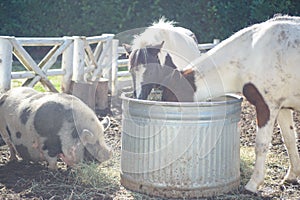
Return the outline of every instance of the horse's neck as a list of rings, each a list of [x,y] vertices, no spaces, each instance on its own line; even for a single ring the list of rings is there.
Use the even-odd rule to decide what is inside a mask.
[[[193,71],[187,72],[185,73],[176,69],[168,68],[169,69],[165,69],[165,74],[164,78],[162,82],[162,86],[166,88],[164,89],[163,94],[163,100],[168,101],[172,101],[189,102],[194,100],[194,93],[196,89],[195,83],[194,80],[194,75]]]
[[[194,69],[195,73],[195,79],[196,91],[194,99],[196,101],[204,100],[208,99],[228,93],[234,93],[241,92],[242,89],[241,82],[244,79],[241,76],[240,70],[235,64],[231,63],[232,61],[230,58],[220,54],[223,52],[216,52],[212,55],[207,55],[199,60],[199,62],[195,65]]]

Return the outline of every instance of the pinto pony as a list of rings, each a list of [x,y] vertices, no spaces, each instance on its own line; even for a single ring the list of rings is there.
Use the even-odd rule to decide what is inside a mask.
[[[202,101],[214,97],[228,93],[242,92],[249,102],[255,106],[257,115],[257,129],[255,150],[256,156],[254,171],[249,181],[245,187],[248,191],[257,192],[258,187],[263,183],[264,179],[266,157],[272,137],[273,127],[276,119],[279,124],[284,141],[290,160],[290,165],[287,173],[282,181],[295,182],[300,175],[300,161],[296,143],[294,122],[292,116],[292,110],[300,110],[300,89],[298,86],[300,82],[300,17],[282,16],[277,16],[265,22],[248,27],[239,31],[209,51],[205,54],[194,60],[190,60],[190,66],[180,71],[175,69],[167,73],[171,74],[174,73],[179,75],[178,82],[184,82],[190,89],[184,92],[188,101]],[[130,60],[131,69],[135,71],[135,76],[140,78],[134,79],[134,84],[136,88],[141,88],[139,92],[143,93],[145,80],[148,77],[156,78],[155,82],[161,83],[173,81],[171,76],[161,70],[165,69],[162,65],[150,63],[149,65],[143,64]],[[181,93],[182,88],[173,86],[171,91],[176,95]],[[151,50],[144,48],[145,54],[150,54]],[[152,55],[154,61],[158,56],[156,53]],[[164,74],[164,77],[158,74]]]
[[[157,22],[153,23],[153,25],[149,27],[142,33],[136,36],[131,45],[124,44],[125,49],[129,55],[130,62],[129,67],[133,80],[134,89],[135,89],[134,93],[138,98],[143,99],[147,98],[153,87],[162,86],[156,82],[149,82],[143,85],[143,90],[139,87],[134,86],[136,82],[145,82],[143,73],[147,74],[147,72],[136,72],[136,69],[145,69],[143,68],[134,68],[131,66],[154,64],[152,65],[169,66],[170,59],[180,70],[189,65],[191,60],[195,60],[200,56],[200,52],[198,48],[198,42],[193,32],[183,27],[176,27],[174,21],[168,21],[164,18],[162,18]],[[163,91],[166,89],[166,87],[162,87]],[[154,72],[155,76],[158,72]],[[151,78],[147,80],[155,80]],[[167,94],[162,96],[168,96]]]

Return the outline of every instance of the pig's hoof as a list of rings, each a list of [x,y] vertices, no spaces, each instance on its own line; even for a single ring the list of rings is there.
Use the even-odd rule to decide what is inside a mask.
[[[56,163],[52,163],[50,164],[49,162],[48,168],[51,170],[55,170],[59,169],[57,168],[57,164]]]
[[[257,184],[256,184],[252,181],[251,180],[246,184],[245,188],[246,190],[253,193],[257,193]]]

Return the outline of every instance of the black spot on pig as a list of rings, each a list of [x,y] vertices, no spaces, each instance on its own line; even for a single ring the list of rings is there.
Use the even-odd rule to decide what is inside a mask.
[[[20,117],[20,119],[23,125],[24,123],[24,126],[27,122],[31,113],[31,111],[30,107],[26,107],[26,108],[22,110]]]
[[[19,132],[16,132],[16,136],[19,140],[20,139],[22,135],[21,132],[17,131]]]
[[[71,123],[75,123],[74,122],[73,110],[71,109],[67,109],[69,110],[65,110],[65,112],[64,116],[66,120],[67,121]]]
[[[71,134],[73,136],[71,137],[75,139],[79,138],[79,135],[76,127],[73,127],[73,130]]]
[[[62,144],[60,139],[59,136],[55,135],[54,137],[51,137],[47,139],[44,142],[44,146],[43,144],[42,150],[46,151],[46,150],[48,151],[48,155],[51,157],[55,157],[60,154],[62,153]]]
[[[36,111],[36,114],[34,118],[34,126],[36,130],[39,135],[46,138],[42,147],[44,151],[47,150],[50,157],[55,157],[59,154],[62,153],[62,144],[58,134],[61,129],[63,124],[65,120],[64,117],[66,113],[66,110],[65,110],[63,105],[59,103],[55,102],[48,102],[44,104]]]
[[[36,114],[34,118],[34,127],[39,135],[40,135],[44,137],[55,137],[58,133],[63,125],[64,115],[66,111],[63,105],[59,103],[55,102],[48,102],[44,104],[36,111]]]
[[[5,94],[1,96],[0,99],[0,106],[2,106],[5,102],[8,96],[9,95]]]
[[[6,130],[10,138],[11,138],[11,132],[8,126],[6,126]]]
[[[23,160],[31,160],[31,157],[28,151],[28,148],[25,146],[21,144],[19,145],[15,145],[17,152],[19,153]]]

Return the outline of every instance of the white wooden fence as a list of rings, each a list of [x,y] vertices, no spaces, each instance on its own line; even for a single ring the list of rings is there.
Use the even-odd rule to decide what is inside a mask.
[[[116,78],[112,69],[117,69],[117,54],[118,40],[113,40],[114,34],[104,34],[100,36],[90,37],[72,36],[74,37],[40,38],[21,38],[1,36],[0,39],[0,93],[11,88],[11,79],[27,79],[23,84],[32,87],[40,81],[47,90],[57,92],[57,90],[49,80],[48,76],[62,75],[63,77],[61,87],[63,92],[68,92],[70,89],[71,80],[76,81],[95,81],[102,77],[108,78],[111,84],[111,88],[115,87]],[[38,63],[36,62],[24,47],[28,46],[47,46],[52,47],[42,60]],[[12,72],[12,64],[13,56],[23,65],[26,71],[16,72]],[[61,56],[61,69],[50,69],[57,61],[59,56]],[[90,46],[96,46],[93,48]]]
[[[128,70],[122,71],[118,71],[118,67],[127,66],[128,59],[118,59],[118,56],[125,53],[124,47],[119,47],[119,41],[114,39],[114,34],[102,34],[104,35],[91,37],[78,36],[66,37],[44,38],[28,38],[0,36],[0,93],[11,88],[11,79],[27,79],[23,84],[32,87],[39,82],[44,86],[47,90],[57,92],[57,90],[48,78],[50,76],[63,75],[61,86],[63,92],[70,93],[71,80],[80,82],[89,81],[96,81],[103,77],[109,79],[109,87],[113,96],[117,93],[117,78],[123,76],[130,76]],[[27,46],[47,46],[52,47],[40,62],[36,62],[24,47]],[[12,64],[13,56],[23,65],[26,71],[16,72],[12,72]],[[205,51],[215,46],[220,41],[215,39],[213,43],[199,44],[199,50]],[[61,67],[58,69],[51,69],[56,62],[61,55]]]

